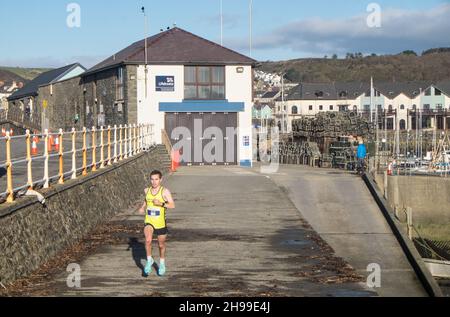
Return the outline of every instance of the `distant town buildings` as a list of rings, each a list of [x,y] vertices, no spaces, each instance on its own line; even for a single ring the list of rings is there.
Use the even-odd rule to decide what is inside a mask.
[[[7,98],[10,96],[19,89],[23,87],[23,83],[14,81],[10,82],[0,81],[0,109],[7,109],[8,105],[8,103]]]
[[[401,83],[397,82],[383,83],[375,83],[372,101],[373,113],[375,113],[375,106],[383,119],[379,126],[388,130],[411,130],[416,128],[416,122],[422,119],[422,128],[450,129],[450,81],[434,83],[428,82],[411,82]],[[329,83],[325,84],[315,83],[301,83],[286,93],[284,103],[279,96],[275,102],[274,117],[277,125],[281,128],[285,125],[287,133],[292,131],[292,121],[303,116],[315,116],[318,112],[329,111],[355,111],[363,115],[369,115],[371,109],[370,84],[366,83],[354,82],[356,83]]]

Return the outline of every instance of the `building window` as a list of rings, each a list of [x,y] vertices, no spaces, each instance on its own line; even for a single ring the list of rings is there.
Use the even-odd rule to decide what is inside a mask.
[[[323,105],[320,105],[319,108],[320,111],[323,111]]]
[[[116,100],[124,100],[124,69],[123,67],[119,67],[117,70],[116,87]]]
[[[403,118],[402,121],[401,119],[399,123],[400,129],[401,130],[405,130],[406,128],[406,122]]]
[[[424,104],[423,109],[426,110],[430,110],[430,104]]]
[[[412,109],[414,110],[418,109],[417,108],[416,104],[413,104]]]
[[[298,115],[298,107],[297,106],[293,106],[292,109],[292,114],[296,115],[297,113]]]
[[[442,93],[439,89],[435,88],[435,96],[439,96],[443,94]]]
[[[402,105],[400,105],[400,109],[403,110],[405,109],[405,107],[402,103]]]
[[[369,112],[370,110],[370,105],[364,105],[364,111]]]
[[[354,111],[357,111],[358,109],[357,105],[354,105],[353,108]]]
[[[330,111],[333,111],[334,110],[334,106],[332,105],[330,105],[329,108]]]
[[[386,122],[387,126],[386,125],[387,130],[393,130],[394,126],[394,122],[393,118],[387,118]]]
[[[311,111],[313,110],[313,106],[311,104],[309,107],[310,112]]]
[[[436,109],[441,110],[443,109],[443,105],[441,104],[436,104]]]
[[[427,88],[429,89],[426,89],[424,95],[427,96],[431,96],[431,88]]]
[[[393,111],[393,106],[391,105],[388,106],[388,111],[391,112]]]
[[[196,99],[205,100],[221,100],[225,99],[225,68],[222,66],[218,67],[204,66],[185,66],[185,99],[196,100]]]

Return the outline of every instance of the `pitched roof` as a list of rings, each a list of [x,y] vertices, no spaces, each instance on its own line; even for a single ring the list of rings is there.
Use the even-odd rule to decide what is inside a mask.
[[[269,91],[265,93],[261,96],[261,99],[269,99],[277,97],[281,92],[279,91]]]
[[[74,63],[60,68],[51,70],[47,72],[41,74],[31,81],[26,84],[23,88],[18,90],[9,97],[8,100],[13,100],[31,96],[37,96],[39,87],[45,85],[51,84],[56,82],[78,66],[85,69],[82,65],[78,63]]]
[[[147,64],[213,64],[224,65],[228,64],[245,65],[252,65],[257,63],[257,61],[224,47],[179,28],[177,27],[171,29],[147,38]],[[145,64],[145,40],[140,40],[115,54],[91,68],[85,75],[122,64]]]
[[[368,83],[358,82],[339,82],[337,83],[302,83],[290,90],[289,95],[286,99],[291,100],[336,100],[343,99],[348,100],[355,99],[365,93],[370,94],[370,87]],[[393,99],[403,93],[410,98],[415,98],[419,95],[421,90],[423,91],[431,85],[432,82],[418,81],[416,82],[388,82],[374,83],[374,88],[386,97],[390,99]],[[443,92],[448,91],[450,96],[450,82],[440,82]]]
[[[436,82],[435,87],[436,87],[440,90],[446,95],[449,97],[450,97],[450,81],[442,81],[437,83]]]
[[[336,90],[333,83],[301,83],[295,87],[290,90],[287,99],[290,100],[332,100],[336,99]]]
[[[390,99],[394,99],[402,93],[411,98],[416,98],[419,94],[430,86],[432,82],[418,81],[416,82],[393,82],[375,83],[374,85],[375,89],[382,93],[386,97]],[[370,88],[366,89],[369,93]]]

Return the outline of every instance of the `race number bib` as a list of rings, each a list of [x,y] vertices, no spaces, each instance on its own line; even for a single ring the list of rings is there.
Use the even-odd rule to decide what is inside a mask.
[[[147,210],[147,212],[148,216],[153,217],[159,217],[160,215],[160,210],[158,209],[153,209],[151,208]]]

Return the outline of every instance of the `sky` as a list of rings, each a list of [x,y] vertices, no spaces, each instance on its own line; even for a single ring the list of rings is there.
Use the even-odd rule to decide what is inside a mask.
[[[28,0],[18,0],[14,1],[0,0],[0,66],[38,67],[58,67],[77,61],[89,68],[145,36],[144,18],[140,7],[145,6],[149,21],[149,36],[157,33],[163,28],[174,25],[217,43],[221,42],[220,13],[220,0]],[[347,52],[360,52],[364,54],[394,54],[407,50],[413,50],[419,53],[427,49],[437,47],[450,47],[450,0],[313,0],[253,0],[253,34],[252,57],[259,61],[331,56],[335,54],[344,58]],[[223,0],[223,45],[250,57],[250,0]],[[68,11],[68,6],[74,2],[77,6],[77,11]],[[68,24],[78,21],[72,17],[79,18],[79,27]]]

